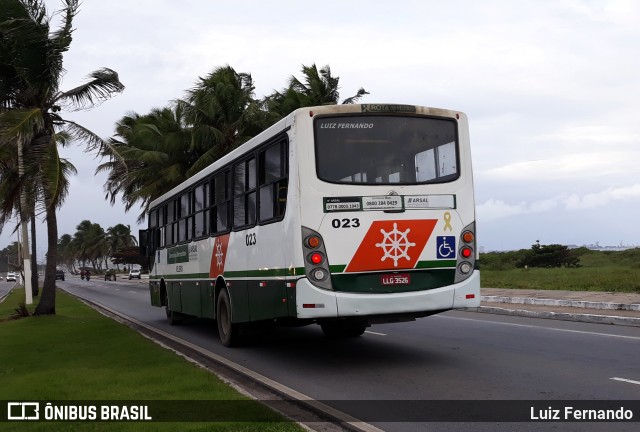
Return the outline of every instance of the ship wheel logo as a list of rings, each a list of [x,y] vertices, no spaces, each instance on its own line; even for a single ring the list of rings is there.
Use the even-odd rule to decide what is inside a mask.
[[[380,261],[384,261],[388,258],[394,259],[394,267],[398,267],[398,260],[404,258],[410,261],[411,259],[407,252],[410,247],[416,246],[416,244],[408,240],[408,235],[411,230],[410,228],[403,232],[397,229],[397,223],[393,223],[393,230],[387,232],[383,229],[379,229],[383,236],[383,239],[381,243],[376,243],[374,246],[379,247],[383,250],[384,254]]]
[[[224,255],[222,251],[222,244],[221,240],[216,242],[215,255],[217,260],[216,263],[218,268],[222,268],[223,264],[223,259]]]

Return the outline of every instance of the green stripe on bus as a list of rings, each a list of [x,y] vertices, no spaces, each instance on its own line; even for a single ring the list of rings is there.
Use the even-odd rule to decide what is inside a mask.
[[[434,261],[421,261],[417,263],[415,269],[435,269],[439,268],[444,269],[452,268],[456,267],[456,260],[438,260]],[[330,272],[333,274],[340,273],[344,273],[347,266],[345,265],[330,265]],[[396,271],[391,269],[388,271]],[[411,270],[410,268],[405,270]]]
[[[179,279],[210,279],[209,274],[207,273],[181,273],[177,274],[167,275],[149,276],[151,281],[156,281],[161,279],[161,278],[174,280]]]
[[[293,268],[279,268],[259,270],[229,271],[224,273],[224,277],[233,279],[242,278],[279,277],[304,276],[305,272],[304,267],[297,267]],[[455,268],[456,264],[456,260],[437,260],[435,261],[421,261],[417,263],[415,270],[420,269],[442,269]],[[150,280],[157,280],[161,278],[174,280],[179,279],[212,279],[208,273],[182,273],[178,274],[155,276],[150,277]],[[344,273],[347,265],[330,265],[330,271],[333,275]],[[388,270],[392,272],[397,270]]]
[[[438,268],[455,268],[457,263],[456,260],[437,260],[435,261],[421,261],[417,263],[416,269],[422,269],[427,268],[431,269]]]

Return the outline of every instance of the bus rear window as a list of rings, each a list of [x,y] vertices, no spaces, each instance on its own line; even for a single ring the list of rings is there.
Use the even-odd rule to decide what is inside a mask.
[[[322,180],[333,183],[366,184],[408,184],[448,182],[457,179],[459,175],[458,161],[457,126],[455,120],[429,117],[373,116],[355,115],[357,116],[341,116],[319,117],[315,119],[314,127],[316,150],[316,168],[318,177]]]

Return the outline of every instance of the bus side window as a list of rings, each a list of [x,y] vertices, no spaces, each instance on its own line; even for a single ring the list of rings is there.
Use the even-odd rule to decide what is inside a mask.
[[[254,156],[237,164],[233,168],[233,179],[234,185],[233,189],[234,193],[233,202],[233,228],[244,228],[256,223],[256,161]]]
[[[211,204],[211,233],[214,234],[228,230],[230,228],[229,219],[230,200],[231,194],[230,188],[231,186],[228,180],[229,175],[229,171],[225,171],[216,175],[213,180]]]
[[[267,222],[283,216],[286,210],[287,188],[288,183],[287,172],[287,166],[286,141],[282,140],[268,147],[259,153],[259,164],[258,168],[259,174],[258,178],[259,182],[259,222]]]

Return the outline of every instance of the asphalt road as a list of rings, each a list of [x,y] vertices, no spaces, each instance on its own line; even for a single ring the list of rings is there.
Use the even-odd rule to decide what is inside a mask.
[[[3,280],[0,280],[0,299],[4,298],[8,293],[11,288],[15,285],[15,281],[7,282],[3,275]]]
[[[224,348],[218,340],[215,321],[194,319],[174,328],[166,323],[164,310],[150,306],[147,280],[106,282],[95,278],[88,282],[70,278],[59,284],[70,292],[109,307],[196,344],[309,396],[350,413],[384,430],[395,431],[529,430],[598,431],[605,427],[603,423],[424,423],[402,421],[402,413],[392,414],[400,406],[391,402],[382,404],[390,414],[381,415],[380,405],[365,407],[330,401],[393,400],[419,401],[426,400],[530,400],[554,401],[591,400],[634,400],[636,408],[640,408],[640,328],[481,314],[470,312],[450,312],[412,322],[372,326],[363,337],[347,340],[325,339],[318,326],[276,329],[260,343],[233,349]],[[639,423],[618,423],[605,426],[608,431],[636,431]],[[419,404],[410,406],[414,413],[426,407]]]

